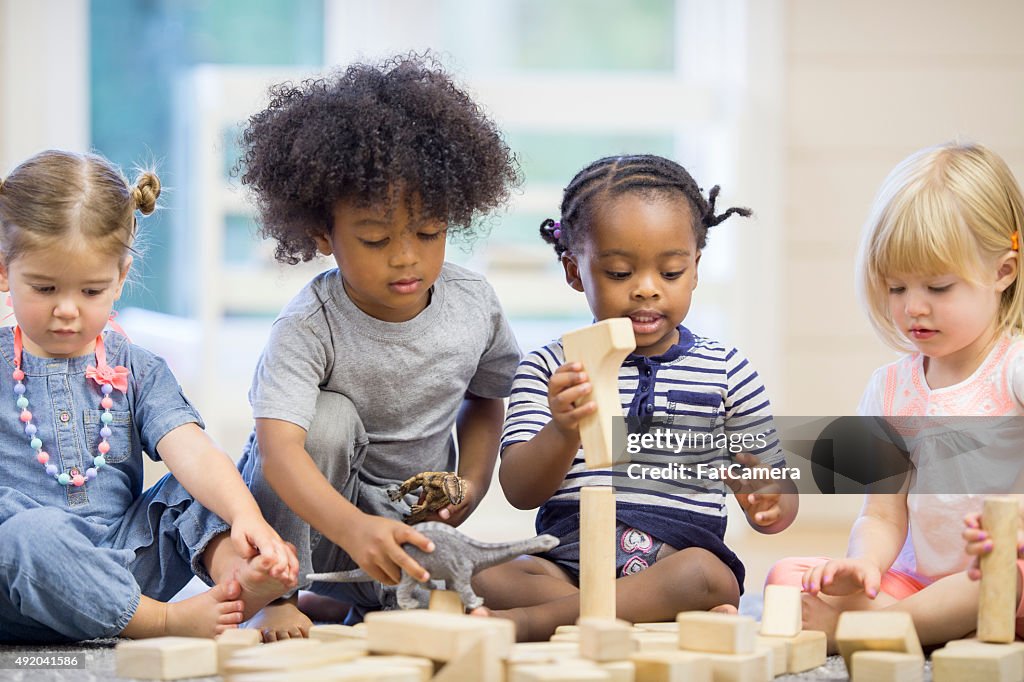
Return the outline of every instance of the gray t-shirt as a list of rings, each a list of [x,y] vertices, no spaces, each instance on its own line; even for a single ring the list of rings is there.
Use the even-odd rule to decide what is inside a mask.
[[[414,319],[398,323],[382,321],[365,314],[347,297],[337,268],[318,275],[288,303],[273,325],[270,337],[257,366],[249,396],[254,417],[285,420],[309,430],[320,389],[342,393],[351,400],[363,422],[370,442],[363,470],[374,479],[402,480],[425,470],[454,470],[455,460],[451,431],[466,392],[485,398],[507,398],[521,353],[493,290],[482,276],[447,262],[434,285],[429,305]]]

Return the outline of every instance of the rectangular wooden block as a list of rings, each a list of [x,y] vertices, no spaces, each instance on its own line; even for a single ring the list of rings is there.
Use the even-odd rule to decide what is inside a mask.
[[[1016,558],[1017,535],[1020,522],[1020,506],[1015,496],[985,498],[982,525],[995,545],[988,555],[982,557],[980,563],[982,574],[980,585],[977,630],[977,638],[983,642],[1006,643],[1014,641],[1017,600],[1016,592],[1018,573]]]
[[[429,600],[428,610],[457,614],[465,614],[465,608],[458,593],[451,590],[431,590]]]
[[[783,638],[773,637],[758,636],[755,643],[755,651],[767,650],[771,652],[772,658],[772,673],[774,677],[787,673],[787,657],[788,651],[786,642]]]
[[[872,651],[862,650],[854,653],[852,657],[853,665],[855,671],[851,677],[851,682],[922,682],[924,674],[924,661],[912,654],[888,651]]]
[[[517,643],[512,646],[507,658],[508,664],[541,663],[556,661],[560,659],[581,657],[578,643],[540,642],[532,642],[530,643]]]
[[[595,618],[614,619],[616,615],[616,504],[613,488],[587,486],[580,489],[580,618]]]
[[[163,637],[120,642],[115,648],[116,670],[119,677],[136,677],[167,680],[217,675],[218,670],[217,644],[213,639],[202,638]]]
[[[827,639],[824,632],[811,630],[802,630],[799,634],[793,637],[761,637],[760,640],[778,641],[784,643],[786,650],[785,660],[786,672],[790,674],[803,672],[824,665],[827,659]]]
[[[572,665],[558,664],[540,664],[515,666],[509,674],[508,682],[595,682],[599,681],[610,682],[610,674],[596,666]]]
[[[375,612],[367,614],[365,621],[367,625],[367,644],[371,652],[426,657],[434,660],[448,661],[459,656],[479,639],[485,637],[492,641],[493,655],[497,658],[506,658],[515,640],[514,624],[509,620],[498,618],[488,618],[433,612],[425,610]]]
[[[706,654],[710,661],[713,682],[769,682],[774,678],[773,671],[772,652],[768,649],[764,649],[759,652],[744,654],[720,654],[712,653]]]
[[[646,631],[659,632],[678,633],[679,626],[677,622],[673,621],[671,622],[661,622],[635,623],[633,628]]]
[[[852,656],[856,651],[865,650],[905,652],[915,655],[923,659],[923,652],[915,629],[910,614],[896,611],[848,611],[840,615],[835,636],[838,647],[851,674],[853,670]]]
[[[693,652],[675,650],[675,651],[640,652],[632,655],[630,659],[634,665],[636,682],[712,682],[712,665],[708,656]]]
[[[582,658],[601,662],[625,660],[635,651],[636,645],[631,636],[633,630],[631,624],[625,621],[588,618],[581,618],[579,622],[580,630],[580,638],[579,645]]]
[[[366,629],[358,629],[353,626],[349,626],[340,624],[313,625],[309,631],[309,639],[313,640],[317,640],[325,642],[343,640],[360,639],[365,640],[366,636]]]
[[[218,661],[218,672],[223,673],[227,662],[233,655],[242,650],[262,644],[262,636],[259,630],[236,628],[226,631],[216,638]]]
[[[645,652],[654,651],[672,651],[679,650],[679,638],[678,633],[668,632],[640,631],[634,630],[631,637],[635,644],[637,651]]]
[[[754,652],[757,633],[757,624],[754,619],[744,616],[696,611],[678,613],[676,621],[679,627],[678,636],[679,648],[684,650],[713,653],[749,654]]]
[[[965,682],[969,680],[984,680],[988,682],[1004,682],[1024,680],[1024,655],[1021,647],[1013,644],[995,644],[980,642],[962,642],[949,645],[932,653],[932,678],[934,682]]]
[[[764,590],[764,601],[763,612],[760,630],[760,635],[789,637],[794,636],[802,630],[802,615],[801,592],[799,587],[784,585],[767,585]]]
[[[316,642],[318,646],[311,647],[283,646],[289,642],[270,643],[238,652],[227,660],[223,667],[225,676],[234,676],[247,673],[284,671],[315,668],[351,661],[366,655],[368,650],[363,640],[340,640],[326,643]],[[313,642],[316,640],[288,640],[296,642]]]

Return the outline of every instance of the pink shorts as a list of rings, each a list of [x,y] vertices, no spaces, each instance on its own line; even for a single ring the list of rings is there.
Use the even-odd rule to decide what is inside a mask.
[[[791,585],[798,587],[802,587],[802,577],[807,570],[831,560],[827,557],[790,557],[781,560],[772,567],[766,578],[765,584]],[[891,568],[882,576],[880,590],[898,601],[906,598],[924,589],[927,586],[909,575]],[[1024,638],[1024,597],[1017,609],[1016,631],[1018,636]],[[1024,560],[1017,560],[1018,570],[1024,577]]]

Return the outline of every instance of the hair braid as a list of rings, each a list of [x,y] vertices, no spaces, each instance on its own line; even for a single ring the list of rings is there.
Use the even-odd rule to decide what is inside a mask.
[[[549,243],[554,244],[558,258],[573,247],[587,230],[591,213],[601,200],[627,193],[679,193],[685,197],[692,211],[697,247],[703,249],[706,244],[708,230],[735,214],[747,217],[753,214],[748,208],[732,207],[716,216],[715,205],[720,189],[716,184],[705,199],[701,189],[688,171],[680,165],[666,158],[654,155],[630,155],[602,158],[592,163],[578,173],[564,190],[559,224],[549,218],[541,224],[541,236]],[[560,229],[560,238],[554,238],[554,229]]]

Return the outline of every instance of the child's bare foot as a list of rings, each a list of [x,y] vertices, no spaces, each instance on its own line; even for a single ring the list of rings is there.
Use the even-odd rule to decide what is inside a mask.
[[[307,638],[312,621],[297,608],[297,597],[285,600],[278,600],[267,605],[245,624],[246,628],[258,629],[261,633],[264,642],[271,642],[294,638]]]
[[[213,637],[228,629],[236,628],[242,617],[243,604],[239,599],[241,591],[238,581],[230,581],[193,597],[178,602],[166,603],[142,596],[139,605],[125,629],[121,632],[121,636],[138,639],[164,636]]]
[[[245,606],[243,620],[248,620],[269,603],[280,597],[296,586],[297,582],[294,578],[280,578],[270,574],[276,563],[267,556],[258,554],[247,559],[239,554],[232,543],[229,534],[225,532],[212,539],[204,554],[203,560],[210,575],[218,585],[233,580],[238,580],[242,590],[241,598]],[[294,551],[294,546],[288,543],[289,547]]]
[[[824,631],[827,637],[827,650],[829,654],[839,653],[835,641],[835,634],[840,612],[835,608],[816,596],[805,593],[801,595],[802,607],[803,629]]]
[[[247,560],[238,558],[239,563],[234,574],[242,589],[242,599],[245,605],[243,620],[248,620],[252,618],[262,609],[275,600],[281,597],[295,585],[291,582],[283,582],[269,573],[274,563],[270,558],[262,555],[257,555]]]
[[[709,612],[718,613],[722,613],[732,615],[738,615],[738,609],[731,604],[723,604],[709,609]]]

